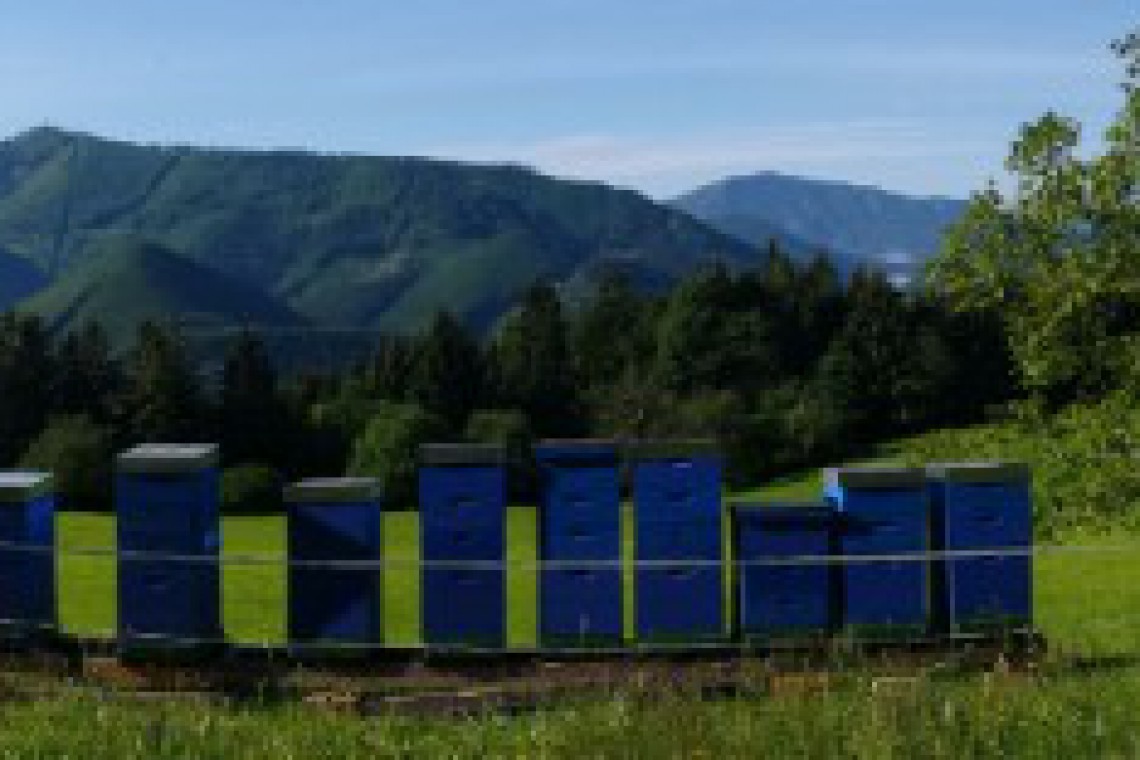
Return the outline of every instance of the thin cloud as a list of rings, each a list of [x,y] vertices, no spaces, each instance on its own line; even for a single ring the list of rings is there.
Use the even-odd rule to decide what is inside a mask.
[[[924,165],[943,164],[948,160],[972,161],[988,152],[991,142],[980,138],[941,136],[910,122],[860,122],[814,123],[807,125],[762,130],[743,136],[696,135],[679,138],[643,139],[600,134],[567,135],[528,142],[486,142],[439,146],[427,151],[429,155],[468,161],[525,164],[555,176],[597,180],[641,188],[654,195],[665,195],[729,174],[769,169],[797,173],[843,175],[849,178],[876,174],[863,170],[893,166],[921,174]],[[918,190],[924,183],[918,182],[910,190]]]

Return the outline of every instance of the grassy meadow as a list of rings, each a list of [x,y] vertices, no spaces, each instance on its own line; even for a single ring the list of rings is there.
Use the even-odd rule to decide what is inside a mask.
[[[68,691],[34,704],[0,704],[0,745],[7,756],[155,757],[775,757],[944,758],[971,757],[1140,757],[1140,541],[1132,531],[1100,529],[1048,537],[1058,547],[1035,558],[1035,618],[1049,640],[1049,651],[1031,676],[957,675],[933,670],[892,682],[858,669],[837,673],[826,690],[709,701],[682,692],[646,702],[621,697],[565,702],[532,714],[461,719],[394,716],[367,719],[331,714],[296,705],[234,708],[183,704],[129,704]],[[280,563],[251,565],[227,564],[224,573],[224,612],[227,635],[237,641],[276,642],[284,639],[285,569]],[[385,515],[386,556],[395,561],[384,577],[386,639],[394,645],[418,641],[417,517],[412,512]],[[74,632],[110,633],[114,626],[114,558],[62,555],[59,566],[62,625]],[[513,506],[508,517],[508,643],[517,647],[535,643],[535,510]],[[223,546],[226,555],[284,555],[284,521],[278,517],[235,517],[224,520]],[[60,548],[113,547],[113,519],[105,515],[64,514],[59,522]],[[761,498],[810,498],[819,492],[818,472],[782,479],[760,489],[730,495],[725,502]],[[932,458],[939,453],[928,438],[906,444]],[[627,524],[627,553],[632,532]]]

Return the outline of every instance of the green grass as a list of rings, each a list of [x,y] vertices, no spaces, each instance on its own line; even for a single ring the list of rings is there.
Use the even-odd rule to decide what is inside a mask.
[[[1132,534],[1122,533],[1078,537],[1087,551],[1046,553],[1035,561],[1035,608],[1037,620],[1053,640],[1071,648],[1099,652],[1140,650],[1140,614],[1140,543]],[[281,564],[224,564],[223,601],[225,629],[231,640],[256,643],[282,643],[285,639],[285,534],[283,517],[231,517],[224,520],[223,545],[226,556],[281,557]],[[114,546],[112,516],[65,513],[59,519],[60,546],[59,575],[61,625],[69,632],[112,635],[115,625],[115,559],[111,556],[94,557],[68,554],[69,548]],[[384,515],[385,556],[394,561],[383,577],[385,642],[395,645],[419,643],[419,552],[417,515],[408,511]],[[508,646],[533,646],[537,641],[536,522],[533,508],[513,507],[508,511]],[[776,484],[777,498],[805,497],[817,486],[813,477]],[[632,638],[632,571],[628,571],[625,615],[627,638]],[[625,556],[632,555],[632,528],[627,518]]]
[[[890,687],[857,673],[838,680],[829,693],[707,701],[680,692],[652,701],[613,699],[564,704],[532,714],[453,719],[390,716],[366,720],[298,707],[228,709],[192,704],[126,704],[73,694],[28,704],[0,704],[0,742],[6,757],[154,758],[159,757],[214,758],[534,757],[545,758],[716,758],[759,757],[904,759],[917,758],[1133,758],[1140,752],[1135,706],[1140,703],[1140,672],[1133,668],[1112,673],[1041,677],[1033,682],[978,677],[897,682]]]
[[[294,706],[240,709],[180,704],[125,704],[62,689],[60,695],[31,704],[0,704],[0,744],[6,756],[159,757],[621,757],[855,757],[859,758],[966,757],[1091,758],[1140,756],[1140,539],[1123,532],[1068,535],[1069,551],[1044,553],[1035,560],[1035,615],[1051,646],[1032,681],[941,674],[938,669],[900,688],[881,689],[866,670],[839,671],[828,693],[781,697],[755,696],[709,703],[694,694],[667,694],[649,702],[613,697],[587,701],[563,701],[533,715],[454,719],[389,716],[370,720],[328,714]],[[233,639],[278,642],[284,637],[284,567],[233,565],[224,572],[225,624]],[[385,575],[386,637],[391,643],[414,643],[418,638],[417,518],[412,512],[385,515],[386,556],[403,561]],[[62,623],[71,630],[111,632],[114,624],[114,559],[63,555],[60,561]],[[535,640],[535,511],[517,506],[509,511],[509,644],[529,645]],[[225,520],[224,549],[230,555],[284,553],[284,527],[282,518],[252,517]],[[60,516],[60,547],[113,546],[113,520],[108,516],[67,514]],[[819,493],[818,473],[807,473],[728,499],[809,498]],[[626,551],[632,550],[627,510]]]

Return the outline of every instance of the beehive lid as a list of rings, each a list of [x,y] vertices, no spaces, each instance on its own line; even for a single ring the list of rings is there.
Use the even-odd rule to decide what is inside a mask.
[[[977,462],[943,463],[934,463],[927,466],[926,471],[930,479],[948,482],[986,484],[991,483],[1024,483],[1030,479],[1030,467],[1024,462],[980,461]]]
[[[826,521],[832,519],[835,514],[834,508],[826,502],[820,501],[799,501],[784,500],[768,502],[737,502],[730,505],[739,515],[750,519],[780,521],[789,520]]]
[[[35,498],[52,493],[54,489],[54,479],[52,473],[33,471],[10,471],[0,473],[0,503],[23,503]]]
[[[142,474],[164,474],[193,472],[216,467],[219,462],[219,446],[215,444],[142,444],[118,455],[117,464],[120,472]]]
[[[496,465],[503,465],[506,460],[506,451],[504,447],[496,444],[428,444],[420,446],[420,460],[424,465],[433,466]]]
[[[683,459],[699,457],[720,457],[720,449],[716,441],[709,439],[681,439],[673,440],[664,439],[660,440],[645,440],[630,442],[625,447],[626,456],[635,460]]]
[[[603,439],[549,439],[538,442],[534,448],[535,458],[541,461],[580,460],[616,461],[619,453],[619,443],[613,440]]]
[[[285,490],[286,501],[297,503],[333,503],[377,501],[382,497],[382,485],[378,479],[357,477],[344,477],[340,478],[321,478],[307,479],[288,485]]]
[[[915,488],[924,487],[926,480],[926,472],[921,468],[897,467],[854,467],[850,468],[828,468],[825,472],[825,482],[828,487],[839,487],[849,489],[905,488]]]

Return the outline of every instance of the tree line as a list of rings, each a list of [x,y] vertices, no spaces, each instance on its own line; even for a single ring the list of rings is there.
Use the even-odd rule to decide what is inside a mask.
[[[663,294],[645,294],[615,272],[604,277],[592,297],[567,304],[554,287],[540,282],[529,288],[490,336],[481,339],[445,310],[419,336],[379,336],[370,359],[343,371],[279,376],[258,334],[246,329],[231,340],[219,378],[203,377],[177,329],[152,323],[141,325],[132,351],[116,357],[97,324],[55,340],[35,316],[7,314],[0,321],[0,465],[53,468],[73,507],[106,505],[114,450],[145,441],[219,440],[226,470],[226,499],[234,509],[269,505],[279,479],[347,473],[381,475],[393,504],[413,502],[416,446],[425,441],[465,440],[502,443],[515,453],[517,497],[528,498],[532,477],[524,463],[531,441],[551,437],[713,437],[725,448],[730,480],[740,483],[858,453],[887,438],[937,425],[981,419],[987,407],[1017,392],[1001,320],[990,310],[955,312],[924,290],[898,290],[879,272],[861,269],[844,281],[824,255],[797,265],[772,244],[757,269],[736,273],[717,266],[697,272]]]

